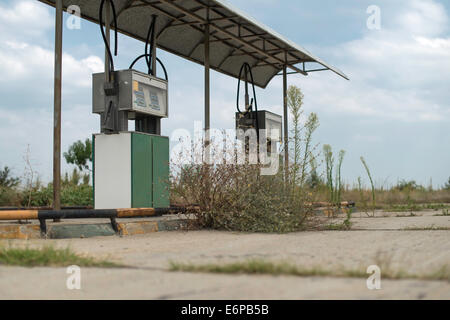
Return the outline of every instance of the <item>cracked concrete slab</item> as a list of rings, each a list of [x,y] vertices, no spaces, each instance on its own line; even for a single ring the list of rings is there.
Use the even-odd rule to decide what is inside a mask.
[[[432,230],[404,231],[403,227],[420,224],[427,225],[432,218],[437,226],[446,226],[449,218],[429,215],[420,217],[353,218],[355,225],[367,225],[367,230],[355,231],[335,231],[305,232],[286,234],[251,234],[211,231],[186,231],[163,232],[123,237],[103,237],[84,239],[45,240],[41,239],[8,241],[14,246],[34,246],[53,245],[63,248],[70,247],[77,252],[126,264],[134,268],[128,269],[82,269],[82,291],[71,291],[66,289],[65,282],[68,276],[63,268],[34,268],[0,267],[0,298],[50,299],[54,298],[73,299],[269,299],[450,299],[450,283],[446,281],[392,280],[383,279],[383,268],[401,269],[413,274],[424,274],[450,263],[450,230]],[[381,264],[382,290],[373,291],[367,290],[365,278],[300,277],[260,275],[232,275],[177,273],[167,271],[170,261],[199,264],[206,263],[223,263],[248,260],[252,258],[262,259],[276,262],[287,261],[305,267],[337,268],[356,269],[364,272],[369,265]],[[384,225],[401,227],[400,231],[386,229]]]

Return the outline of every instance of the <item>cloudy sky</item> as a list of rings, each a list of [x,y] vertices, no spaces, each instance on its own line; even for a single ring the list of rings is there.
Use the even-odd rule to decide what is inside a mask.
[[[301,87],[305,96],[305,112],[317,112],[321,124],[315,136],[315,143],[331,144],[335,151],[346,150],[343,172],[346,183],[354,183],[358,176],[366,177],[358,157],[365,156],[378,185],[390,186],[400,179],[413,179],[425,185],[429,184],[431,179],[435,187],[443,184],[450,175],[450,1],[442,0],[321,0],[317,1],[291,0],[229,0],[231,3],[346,73],[352,81],[347,81],[330,72],[314,73],[309,76],[291,75],[288,83]],[[52,138],[54,9],[35,0],[8,0],[0,2],[0,123],[0,166],[9,165],[16,175],[23,175],[25,164],[23,158],[29,145],[33,167],[45,181],[51,180],[52,164]],[[80,30],[64,29],[62,138],[64,152],[74,140],[86,138],[100,130],[98,116],[91,114],[91,73],[102,71],[104,54],[98,26],[83,20]],[[165,62],[170,78],[170,118],[162,122],[163,134],[168,135],[177,128],[193,129],[194,122],[203,120],[203,67],[161,51],[158,56]],[[234,126],[236,80],[214,72],[212,76],[212,127],[229,129]],[[282,115],[282,79],[276,77],[265,90],[257,89],[259,106]],[[119,56],[115,61],[116,69],[127,68],[131,60],[143,51],[143,43],[119,36]],[[366,22],[369,17],[366,9],[375,3],[381,10],[381,30],[368,30]],[[64,164],[64,171],[71,168]]]

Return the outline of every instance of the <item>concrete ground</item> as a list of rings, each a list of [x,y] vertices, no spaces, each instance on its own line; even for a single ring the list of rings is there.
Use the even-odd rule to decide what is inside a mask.
[[[68,290],[66,286],[68,275],[65,268],[38,268],[0,267],[0,299],[7,299],[450,299],[450,285],[449,281],[391,280],[383,279],[383,269],[404,270],[412,274],[428,273],[445,265],[450,266],[450,230],[428,230],[430,229],[450,229],[450,216],[435,216],[439,211],[416,212],[414,217],[396,217],[410,213],[377,213],[377,217],[369,218],[362,214],[354,214],[354,231],[305,232],[281,235],[275,234],[247,234],[211,231],[164,232],[125,237],[103,237],[84,239],[44,240],[12,240],[7,242],[17,246],[41,246],[50,244],[64,248],[69,246],[77,252],[122,263],[132,267],[127,269],[108,269],[82,268],[81,273],[81,290]],[[221,263],[251,259],[256,258],[278,262],[286,261],[307,267],[319,267],[332,270],[340,268],[366,270],[368,266],[376,264],[381,267],[382,289],[371,291],[367,289],[365,278],[302,277],[259,275],[232,275],[177,273],[167,271],[170,261],[195,263]]]

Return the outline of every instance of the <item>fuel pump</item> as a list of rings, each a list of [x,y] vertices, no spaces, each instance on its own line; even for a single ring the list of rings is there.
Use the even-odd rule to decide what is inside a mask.
[[[258,105],[252,69],[248,63],[244,63],[240,70],[238,81],[236,108],[237,106],[236,119],[237,138],[245,143],[245,149],[248,154],[249,150],[249,137],[252,137],[248,130],[256,130],[257,147],[258,157],[258,163],[260,160],[259,147],[261,143],[266,142],[266,147],[265,149],[269,155],[272,150],[276,149],[276,144],[282,141],[282,117],[274,113],[267,111],[262,111],[258,110]],[[244,79],[245,103],[244,111],[240,107],[240,88],[241,79]],[[249,94],[249,84],[251,84],[253,96],[251,100]],[[278,138],[273,139],[272,132],[277,131]]]
[[[100,3],[99,13],[100,29],[110,63],[105,65],[106,72],[93,74],[93,113],[100,114],[100,125],[101,133],[93,135],[94,163],[94,204],[96,209],[133,208],[165,208],[170,206],[168,186],[169,178],[169,138],[161,136],[161,118],[168,118],[168,78],[167,71],[163,63],[156,56],[156,41],[157,15],[152,15],[145,45],[145,52],[134,60],[128,69],[115,71],[112,52],[103,27],[103,13],[105,0]],[[117,19],[113,0],[108,0],[112,10],[115,35],[114,55],[117,56]],[[147,70],[143,72],[132,69],[141,58],[145,58]],[[157,77],[156,62],[161,65],[165,75],[164,79]],[[135,131],[128,131],[128,120],[135,120]]]

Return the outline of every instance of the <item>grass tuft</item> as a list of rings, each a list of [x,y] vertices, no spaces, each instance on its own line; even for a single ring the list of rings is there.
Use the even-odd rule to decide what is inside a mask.
[[[56,267],[74,265],[82,267],[100,267],[107,268],[120,267],[116,264],[105,260],[99,260],[89,257],[76,254],[70,248],[58,249],[49,246],[37,249],[35,248],[22,248],[6,247],[0,246],[0,265],[34,267],[47,266]]]
[[[346,269],[342,267],[331,270],[324,269],[320,267],[303,267],[293,264],[285,262],[276,263],[262,260],[248,260],[248,261],[228,263],[229,264],[205,264],[197,265],[185,263],[170,262],[170,271],[177,272],[209,273],[222,274],[238,274],[261,275],[269,275],[278,276],[282,275],[304,277],[334,277],[357,278],[367,278],[369,275],[365,272],[364,268],[356,269]],[[426,274],[411,274],[402,270],[394,271],[390,268],[382,268],[382,278],[389,279],[406,279],[429,280],[437,280],[450,281],[450,267],[445,265],[435,271],[430,272]]]
[[[406,231],[446,231],[450,230],[450,227],[443,227],[432,225],[431,226],[419,227],[407,227],[402,230]]]
[[[450,216],[449,210],[447,209],[444,210],[443,209],[441,214],[437,214],[433,216],[443,216],[445,217]]]
[[[274,263],[261,260],[249,260],[244,262],[237,262],[226,264],[210,264],[198,265],[170,262],[170,271],[196,272],[197,273],[212,273],[235,274],[259,274],[282,275],[307,276],[326,276],[330,273],[319,268],[304,269],[292,264],[286,263]]]

